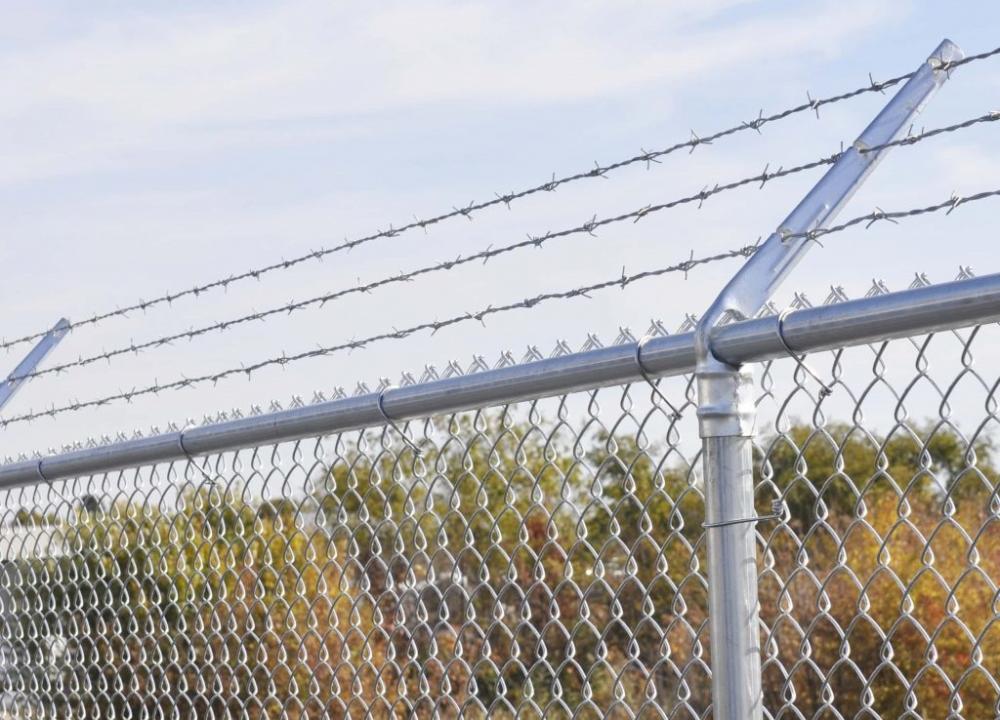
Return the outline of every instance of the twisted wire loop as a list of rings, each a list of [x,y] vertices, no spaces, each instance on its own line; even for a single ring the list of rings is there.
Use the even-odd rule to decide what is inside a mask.
[[[649,386],[651,390],[670,411],[670,416],[672,420],[678,420],[681,416],[680,412],[659,389],[659,383],[653,379],[647,370],[642,360],[641,354],[644,344],[654,337],[652,333],[647,333],[636,343],[635,350],[635,363],[643,379]]]
[[[792,307],[788,307],[781,311],[776,317],[776,334],[782,346],[788,355],[797,363],[798,367],[802,372],[811,377],[818,383],[820,387],[818,405],[826,398],[832,394],[833,390],[832,386],[822,380],[816,372],[812,370],[805,361],[803,355],[797,353],[791,348],[784,335],[784,322],[787,316],[796,309]]]
[[[386,432],[383,425],[206,455],[216,475],[184,473],[169,462],[62,480],[61,501],[51,494],[43,465],[36,486],[4,488],[0,528],[0,699],[10,717],[75,718],[710,717],[711,667],[700,449],[690,378],[667,377],[650,393],[639,384],[611,386],[419,420],[420,433]],[[756,509],[781,507],[781,517],[756,525],[764,705],[768,717],[990,718],[1000,699],[1000,637],[993,608],[1000,593],[1000,461],[996,447],[1000,369],[974,360],[1000,342],[996,324],[810,354],[810,362],[839,389],[824,400],[794,352],[759,367],[754,482]],[[411,462],[418,441],[422,462]]]
[[[186,447],[184,438],[185,432],[193,423],[189,421],[179,432],[177,438],[178,446],[181,452],[184,456],[187,462],[187,466],[196,470],[202,477],[206,483],[214,483],[216,479],[199,463],[195,459]]]
[[[387,425],[393,429],[399,435],[401,439],[414,453],[418,458],[422,454],[420,448],[414,441],[410,439],[409,435],[398,426],[394,419],[389,416],[386,411],[384,405],[384,396],[389,387],[384,387],[379,391],[376,401],[376,406],[379,413]]]
[[[41,483],[47,487],[49,492],[53,494],[65,503],[67,506],[72,507],[72,501],[65,497],[44,474],[43,469],[43,463],[42,459],[38,459],[36,466],[36,471]]]

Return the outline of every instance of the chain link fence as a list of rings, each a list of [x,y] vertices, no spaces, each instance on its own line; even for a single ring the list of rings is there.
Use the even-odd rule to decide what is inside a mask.
[[[0,342],[2,350],[45,338],[0,385],[7,398],[23,383],[222,332],[569,238],[580,237],[743,188],[822,168],[827,172],[766,240],[615,275],[306,349],[276,352],[212,370],[0,417],[2,429],[252,374],[607,291],[726,260],[747,260],[705,313],[668,338],[660,322],[639,342],[625,329],[611,348],[591,336],[578,354],[561,342],[549,360],[532,347],[521,365],[508,353],[492,370],[479,357],[465,374],[458,365],[355,394],[219,417],[204,424],[0,462],[0,720],[27,718],[721,718],[1000,718],[1000,469],[996,444],[999,342],[1000,274],[929,287],[921,275],[906,293],[889,294],[877,283],[866,300],[850,302],[836,288],[818,310],[799,294],[785,313],[767,302],[805,250],[838,232],[940,213],[1000,197],[1000,189],[986,189],[903,209],[875,210],[832,224],[837,213],[887,151],[997,123],[996,110],[914,133],[916,113],[957,68],[1000,55],[1000,47],[968,56],[946,39],[913,72],[767,114],[672,145],[565,175],[271,263]],[[702,190],[414,268],[38,368],[60,333],[221,290],[374,242],[496,208],[705,145],[899,84],[900,88],[854,142],[832,154],[705,186]],[[755,368],[754,405],[738,369]]]
[[[641,382],[92,475],[5,489],[0,536],[2,711],[12,718],[179,718],[460,717],[703,718],[711,715],[711,672],[703,496],[695,394],[690,376]],[[764,705],[766,717],[988,717],[1000,704],[1000,627],[996,624],[1000,567],[1000,503],[995,445],[998,327],[991,325],[814,354],[806,362],[787,357],[757,365],[759,425],[755,493],[761,517],[780,507],[781,518],[757,523]]]

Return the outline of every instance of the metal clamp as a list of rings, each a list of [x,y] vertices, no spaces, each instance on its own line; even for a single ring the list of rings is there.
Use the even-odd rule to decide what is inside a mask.
[[[418,458],[422,455],[421,449],[408,436],[385,411],[384,404],[384,393],[391,388],[387,387],[379,391],[376,403],[378,411],[385,422],[388,425],[398,433],[406,445],[408,445]]]

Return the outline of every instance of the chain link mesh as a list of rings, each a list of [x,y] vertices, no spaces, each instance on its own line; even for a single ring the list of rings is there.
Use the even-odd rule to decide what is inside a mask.
[[[642,383],[399,424],[419,453],[389,426],[6,490],[0,542],[1,711],[15,718],[460,717],[703,718],[711,715],[711,666],[699,445],[690,377],[659,380],[659,393]],[[997,374],[973,365],[974,348],[991,368],[996,359],[995,325],[810,356],[808,369],[790,357],[759,366],[758,511],[763,516],[781,499],[784,520],[758,524],[764,712],[771,717],[993,717],[1000,701],[1000,626],[996,623],[1000,569],[1000,514],[994,446]],[[834,388],[825,399],[816,376]]]

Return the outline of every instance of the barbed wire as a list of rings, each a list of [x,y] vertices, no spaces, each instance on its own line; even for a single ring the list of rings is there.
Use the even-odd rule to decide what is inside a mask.
[[[485,250],[332,292],[203,326],[149,340],[138,344],[134,343],[53,366],[20,374],[13,373],[6,378],[7,382],[21,381],[59,373],[143,351],[167,346],[179,340],[191,340],[213,332],[222,332],[236,326],[325,304],[351,294],[366,294],[384,286],[411,281],[421,276],[441,271],[447,271],[472,262],[487,261],[494,257],[530,247],[539,247],[551,240],[579,234],[594,235],[598,228],[629,220],[636,222],[651,214],[694,202],[702,203],[712,196],[756,183],[762,187],[769,181],[835,163],[845,153],[841,152],[789,168],[768,172],[768,165],[761,173],[704,189],[700,192],[617,215],[598,219],[595,215],[590,221],[570,228],[554,231],[496,248],[490,247]],[[856,149],[863,154],[873,154],[898,146],[910,146],[929,138],[1000,120],[1000,111],[994,111],[950,125],[929,130],[875,146]]]
[[[290,355],[283,353],[279,356],[201,376],[181,379],[162,384],[156,382],[152,385],[86,401],[80,401],[38,412],[33,411],[9,418],[0,418],[0,427],[7,427],[14,424],[104,405],[123,400],[129,402],[138,397],[157,394],[164,391],[181,389],[210,382],[214,384],[228,377],[244,374],[249,378],[256,371],[273,366],[283,366],[305,359],[325,356],[344,351],[361,349],[384,340],[405,338],[422,331],[431,331],[432,335],[447,327],[473,321],[484,323],[485,318],[519,309],[529,309],[553,299],[568,299],[576,297],[588,297],[589,293],[616,286],[623,288],[639,280],[676,272],[688,272],[698,266],[736,257],[748,257],[756,251],[757,243],[736,249],[697,258],[691,258],[669,266],[628,275],[624,272],[617,278],[565,291],[544,293],[500,306],[491,305],[476,312],[457,315],[446,319],[425,322],[402,329],[394,329],[361,339],[313,349]]]
[[[403,339],[422,331],[431,331],[432,335],[444,328],[473,321],[484,323],[485,318],[515,310],[530,309],[546,302],[581,297],[589,298],[591,293],[615,287],[622,289],[638,281],[677,272],[688,272],[695,267],[737,257],[750,257],[760,247],[755,243],[743,247],[688,260],[664,267],[627,274],[624,267],[619,277],[567,290],[543,293],[508,304],[496,306],[490,305],[476,312],[459,314],[443,320],[428,321],[402,329],[395,329],[361,339],[305,351],[292,355],[286,354],[192,378],[183,377],[178,380],[117,393],[86,401],[78,401],[40,411],[32,411],[8,418],[0,418],[0,428],[121,401],[130,402],[135,398],[207,383],[215,384],[228,377],[244,374],[249,378],[252,373],[271,366],[283,367],[300,360],[331,355],[341,351],[361,349],[381,341]],[[965,196],[953,196],[947,200],[927,206],[888,212],[880,209],[827,228],[789,235],[814,240],[864,224],[866,229],[880,221],[894,221],[946,210],[948,215],[961,205],[1000,196],[1000,188]]]
[[[865,224],[866,229],[880,221],[886,221],[898,224],[899,219],[915,217],[944,210],[948,216],[961,205],[982,200],[993,197],[1000,196],[1000,189],[981,192],[965,196],[953,195],[948,200],[935,204],[903,211],[884,211],[878,208],[869,214],[853,218],[843,223],[824,228],[819,228],[806,232],[789,234],[786,238],[806,238],[812,240],[816,240],[826,235],[840,232],[860,224]]]
[[[173,293],[166,293],[148,300],[140,300],[130,305],[95,314],[85,319],[68,323],[68,330],[93,325],[117,317],[125,317],[130,313],[147,310],[188,297],[194,297],[250,279],[259,280],[261,276],[280,270],[286,270],[305,262],[322,259],[332,254],[347,251],[375,240],[395,237],[418,228],[425,230],[430,226],[460,217],[471,220],[473,213],[500,205],[510,206],[512,202],[543,192],[552,192],[564,185],[589,178],[606,177],[608,173],[639,163],[645,163],[648,168],[661,158],[687,148],[691,152],[700,145],[708,145],[717,140],[750,130],[758,131],[764,126],[810,110],[818,115],[821,107],[849,100],[868,93],[882,92],[913,76],[916,70],[884,81],[876,81],[870,76],[870,84],[840,94],[813,99],[807,91],[807,102],[765,116],[762,109],[756,118],[701,137],[692,130],[690,139],[658,150],[649,151],[643,150],[637,155],[604,165],[595,162],[595,168],[557,178],[553,175],[550,181],[522,190],[497,195],[493,199],[476,202],[433,216],[382,230],[329,247],[310,251],[301,255],[214,280]],[[936,69],[948,72],[963,65],[987,59],[1000,54],[1000,47],[955,61],[939,63]],[[8,349],[46,336],[48,328],[10,340],[0,339],[0,349]]]

